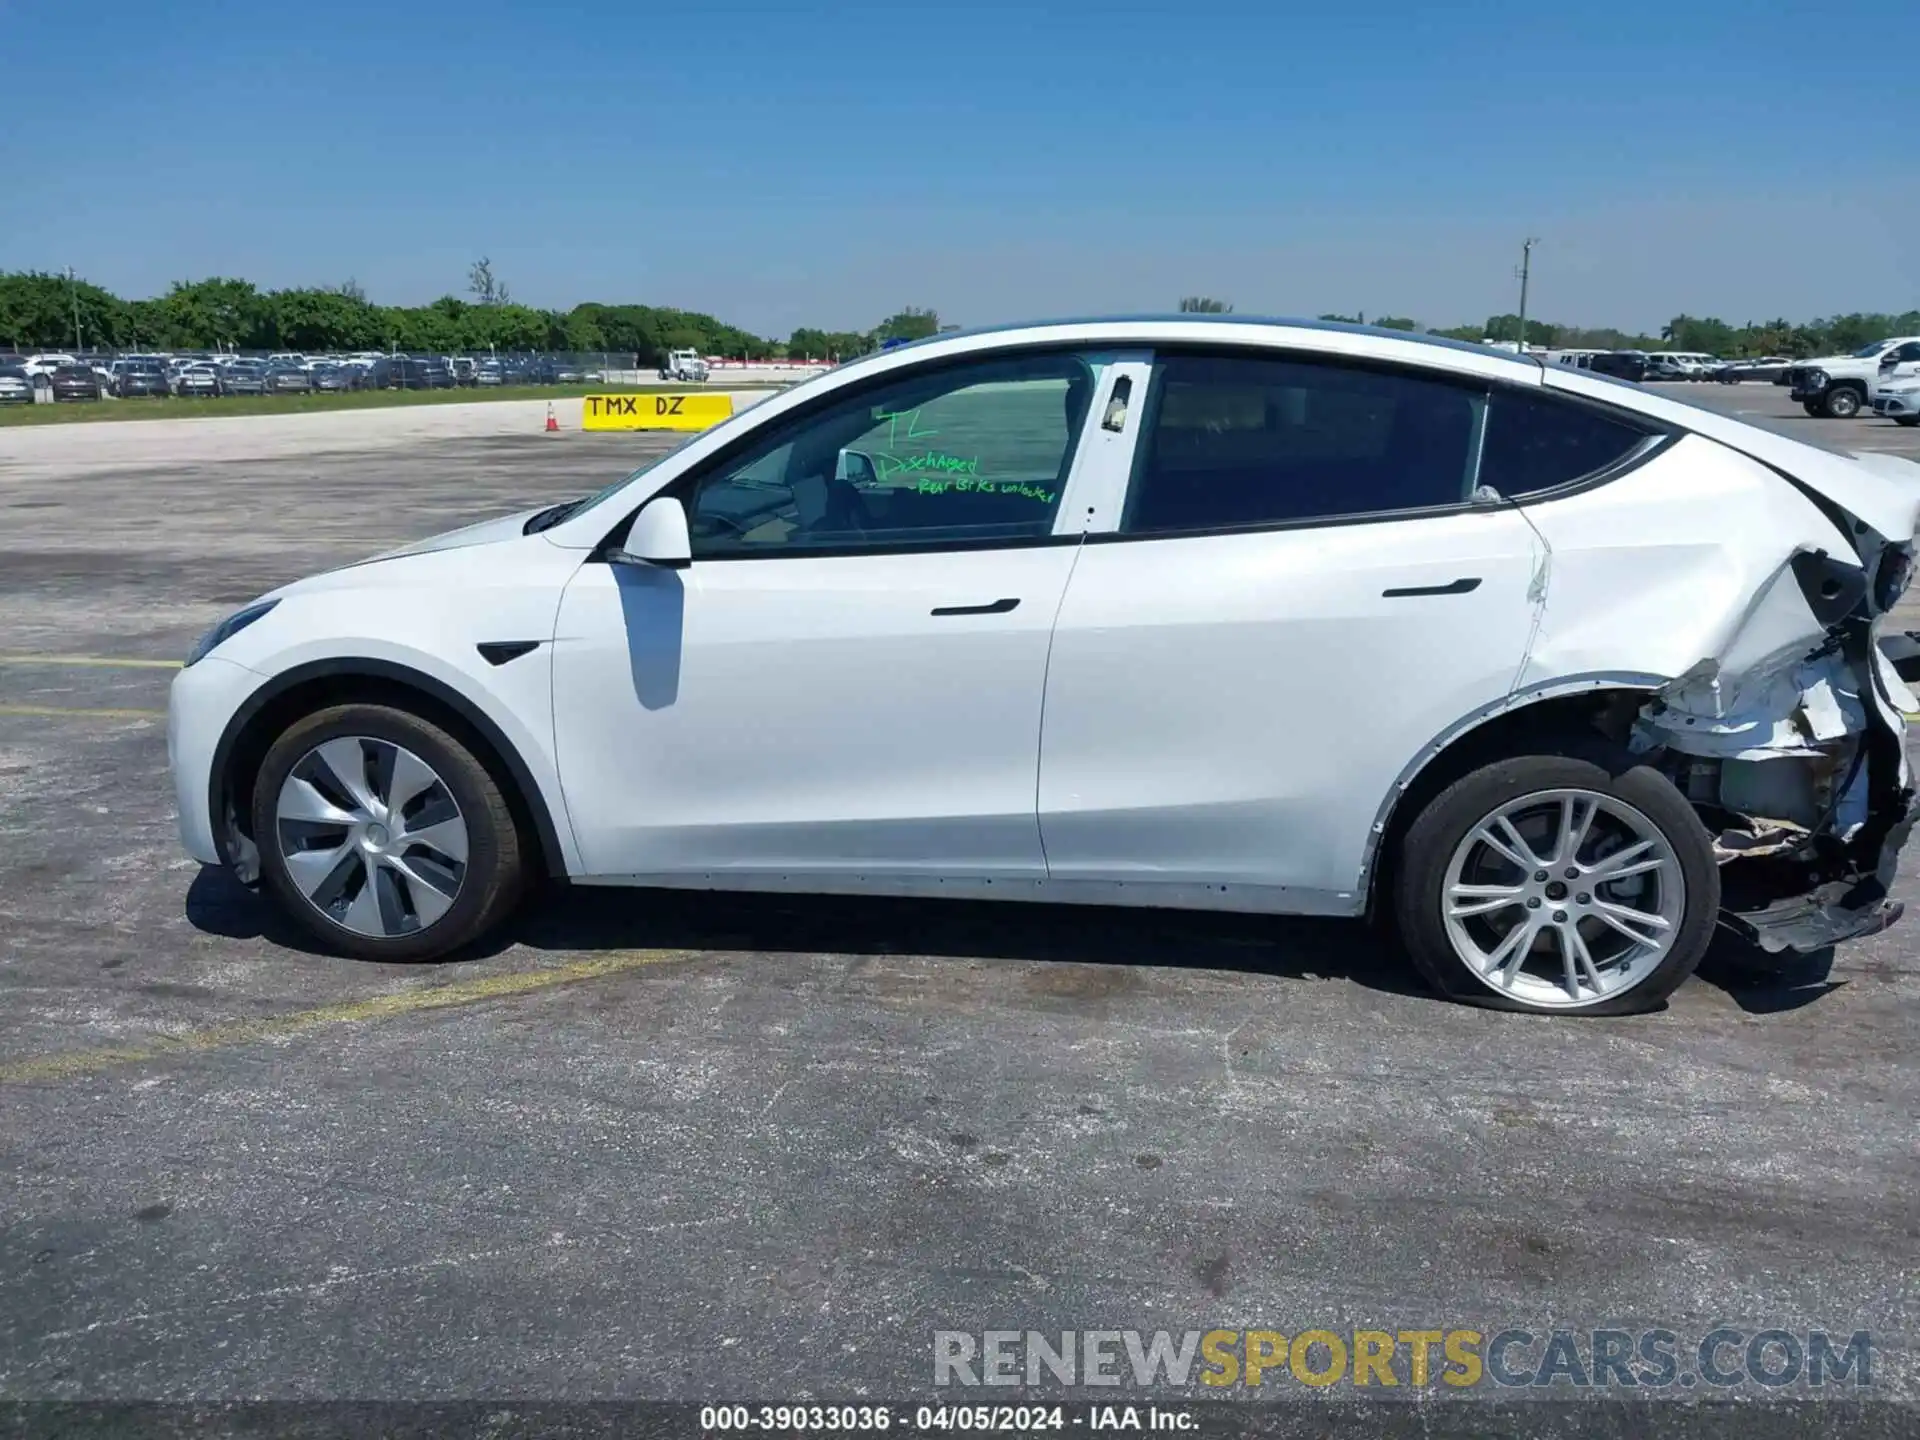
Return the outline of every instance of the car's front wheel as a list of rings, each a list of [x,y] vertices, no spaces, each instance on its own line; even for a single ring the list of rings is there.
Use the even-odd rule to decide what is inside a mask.
[[[524,867],[517,830],[501,789],[463,741],[418,715],[388,706],[350,703],[320,711],[292,725],[269,747],[256,780],[252,816],[266,887],[285,911],[327,947],[364,960],[409,961],[438,958],[477,939],[505,917],[521,892]]]
[[[1672,782],[1619,747],[1575,740],[1558,753],[1511,757],[1475,769],[1434,797],[1405,832],[1394,882],[1395,917],[1416,968],[1438,991],[1457,999],[1498,1008],[1548,1013],[1623,1014],[1656,1007],[1691,974],[1709,945],[1720,901],[1720,879],[1705,827]]]
[[[1834,386],[1827,394],[1823,408],[1826,416],[1837,419],[1849,419],[1854,417],[1861,408],[1861,398],[1859,392],[1850,386]]]

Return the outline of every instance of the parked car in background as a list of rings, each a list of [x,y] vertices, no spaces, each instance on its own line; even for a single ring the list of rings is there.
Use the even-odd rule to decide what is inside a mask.
[[[61,367],[71,367],[80,363],[77,358],[64,352],[39,352],[28,356],[21,363],[21,368],[30,376],[50,376]]]
[[[111,393],[118,398],[153,397],[167,397],[170,392],[168,377],[158,360],[119,360],[110,367],[111,377],[109,384]]]
[[[313,388],[312,378],[309,372],[297,364],[283,363],[267,365],[264,377],[264,392],[273,394],[294,393],[310,393]]]
[[[242,360],[229,363],[221,371],[221,392],[228,395],[263,395],[268,393],[268,372],[266,366],[258,362]]]
[[[33,380],[26,371],[18,365],[0,366],[0,404],[32,403],[34,398]]]
[[[48,378],[55,401],[98,401],[103,393],[100,379],[90,366],[78,363],[56,368]]]
[[[427,388],[436,389],[450,389],[455,387],[455,377],[452,369],[445,360],[438,357],[427,357],[420,362],[427,380]]]
[[[1906,376],[1876,389],[1871,402],[1871,408],[1875,414],[1891,419],[1903,427],[1911,428],[1920,425],[1920,374]]]
[[[182,397],[215,397],[224,393],[221,369],[209,361],[195,361],[184,366],[173,377],[171,384],[174,395]]]
[[[1791,357],[1772,356],[1724,362],[1715,368],[1709,377],[1720,383],[1732,384],[1753,381],[1773,382],[1779,380],[1792,363]]]
[[[1681,356],[1667,352],[1657,352],[1648,354],[1646,371],[1643,378],[1648,381],[1689,381],[1696,378],[1696,369],[1692,362]]]
[[[1639,383],[1648,377],[1649,357],[1644,351],[1616,351],[1596,354],[1589,357],[1587,369],[1590,373]]]
[[[366,389],[386,389],[391,385],[392,358],[384,354],[370,355],[363,354],[350,357],[341,363],[343,369],[350,371],[356,377],[355,388]]]
[[[1882,389],[1902,384],[1913,379],[1920,379],[1920,339],[1890,348],[1879,357],[1874,378],[1869,388],[1869,405]]]
[[[310,373],[311,387],[315,392],[328,393],[340,393],[358,390],[363,386],[365,371],[349,363],[324,361],[315,363]]]
[[[507,383],[507,371],[498,360],[487,360],[479,363],[475,368],[473,382],[477,387],[497,387]]]
[[[471,357],[454,357],[448,362],[456,384],[463,387],[469,387],[477,384],[476,363]]]
[[[1893,337],[1865,345],[1848,355],[1828,356],[1795,364],[1788,372],[1791,398],[1801,401],[1808,415],[1842,419],[1851,418],[1868,405],[1884,359],[1891,365],[1901,363],[1896,357],[1910,352],[1920,356],[1920,337]]]
[[[433,388],[426,362],[411,356],[397,355],[389,358],[387,364],[388,386],[395,389],[422,390]]]

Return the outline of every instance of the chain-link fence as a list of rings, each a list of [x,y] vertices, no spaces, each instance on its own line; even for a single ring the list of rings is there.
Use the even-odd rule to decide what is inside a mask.
[[[446,354],[362,351],[351,354],[252,350],[48,350],[0,355],[0,382],[0,402],[23,398],[22,380],[36,401],[186,397],[201,398],[279,394],[321,394],[369,390],[472,391],[478,399],[487,392],[528,387],[631,386],[668,382],[691,385],[783,385],[825,368],[823,363],[745,361],[691,356],[657,363],[632,352],[487,352]]]

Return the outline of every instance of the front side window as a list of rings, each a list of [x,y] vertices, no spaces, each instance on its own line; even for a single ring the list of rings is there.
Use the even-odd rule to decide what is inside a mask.
[[[1628,420],[1545,395],[1496,390],[1489,400],[1478,480],[1514,500],[1579,480],[1624,460],[1648,441],[1653,432]]]
[[[1482,397],[1473,389],[1415,376],[1300,360],[1175,356],[1164,360],[1129,491],[1123,530],[1139,535],[1285,524],[1463,504],[1471,487],[1473,440]]]
[[[1097,376],[1096,366],[1078,355],[1052,355],[970,362],[904,377],[774,426],[758,443],[697,480],[688,507],[693,556],[701,558],[799,554],[823,550],[919,548],[1025,540],[1050,535]]]

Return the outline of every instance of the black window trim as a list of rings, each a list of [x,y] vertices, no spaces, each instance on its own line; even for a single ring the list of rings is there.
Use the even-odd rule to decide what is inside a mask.
[[[1632,411],[1610,406],[1548,387],[1531,393],[1548,395],[1555,402],[1591,411],[1607,419],[1627,424],[1647,432],[1644,439],[1617,459],[1597,469],[1554,486],[1528,492],[1522,497],[1504,497],[1512,504],[1527,507],[1558,500],[1599,488],[1639,468],[1670,448],[1688,432],[1681,428]]]
[[[1216,343],[1205,345],[1154,345],[1152,378],[1132,457],[1118,525],[1112,530],[1086,534],[1086,543],[1148,542],[1380,523],[1495,510],[1504,506],[1468,498],[1448,504],[1166,531],[1129,532],[1126,526],[1137,491],[1138,480],[1158,419],[1165,358],[1176,357],[1277,359],[1436,381],[1478,395],[1472,437],[1474,484],[1467,488],[1469,498],[1478,487],[1489,401],[1497,391],[1551,399],[1648,432],[1648,439],[1611,464],[1548,489],[1531,492],[1522,500],[1505,497],[1506,505],[1524,508],[1574,495],[1618,479],[1669,449],[1687,432],[1682,427],[1627,409],[1545,385],[1453,373],[1417,365],[1331,352]]]
[[[891,370],[853,385],[839,387],[779,417],[775,426],[804,423],[821,413],[908,379],[926,379],[950,370],[1057,356],[1079,357],[1121,349],[1152,351],[1152,345],[1049,341],[949,356],[935,362]],[[694,564],[704,565],[763,560],[816,559],[1021,549],[1078,545],[1087,537],[1081,530],[1026,536],[927,539],[874,545],[799,547],[761,552],[694,556]],[[588,563],[605,563],[610,552],[619,549],[640,510],[656,499],[671,496],[690,506],[693,491],[709,476],[764,441],[767,427],[754,427],[654,493],[614,524],[588,556]],[[1090,425],[1100,410],[1101,388],[1094,386],[1078,433],[1073,435],[1069,477]]]

